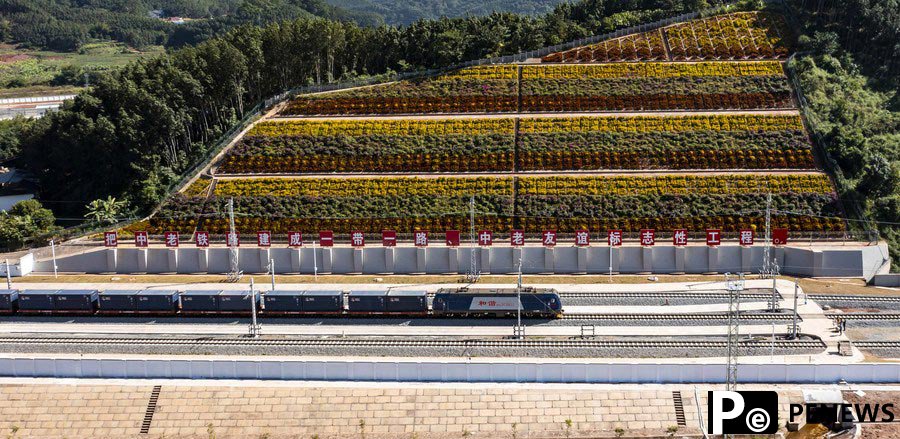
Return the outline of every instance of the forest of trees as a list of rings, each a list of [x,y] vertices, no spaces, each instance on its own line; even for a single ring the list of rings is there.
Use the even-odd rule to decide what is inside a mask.
[[[220,0],[93,0],[88,2],[65,0],[0,0],[0,41],[22,44],[27,47],[72,52],[91,40],[115,40],[137,49],[158,45],[177,47],[200,42],[245,23],[262,24],[304,17],[310,18],[315,16],[342,21],[354,21],[364,25],[377,25],[383,21],[374,14],[344,10],[330,5],[321,0]],[[183,24],[173,24],[152,16],[150,11],[162,11],[164,16],[181,16],[193,19]]]
[[[487,15],[493,12],[512,12],[524,15],[537,15],[551,12],[555,6],[568,0],[326,0],[331,4],[349,10],[374,14],[380,17],[388,24],[395,25],[407,25],[422,19],[435,19],[445,17],[459,17]]]
[[[882,238],[888,240],[895,271],[900,260],[900,92],[900,1],[840,0],[807,0],[799,3],[795,18],[802,21],[804,34],[800,39],[802,52],[792,64],[807,100],[811,126],[838,167],[834,171],[841,198],[850,210],[857,205],[866,218],[873,220]],[[868,228],[868,224],[853,224],[859,229]]]

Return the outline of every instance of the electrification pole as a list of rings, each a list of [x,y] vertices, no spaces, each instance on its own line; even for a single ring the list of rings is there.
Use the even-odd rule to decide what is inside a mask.
[[[522,283],[522,256],[520,255],[518,263],[518,267],[517,286],[516,290],[517,294],[517,325],[514,334],[516,339],[520,339],[524,338],[524,328],[522,325],[521,317],[522,307],[521,297]]]
[[[261,332],[261,327],[257,321],[257,313],[256,309],[257,305],[256,298],[256,294],[254,286],[254,281],[252,277],[250,280],[250,294],[251,316],[251,323],[249,329],[249,337],[254,338],[258,338]]]
[[[476,234],[475,221],[475,197],[471,195],[470,202],[470,238],[471,242],[470,259],[470,265],[466,275],[466,283],[475,283],[479,279],[480,275],[477,269],[477,254],[476,249],[478,249],[478,238]]]
[[[797,280],[795,278],[795,285],[793,303],[793,308],[794,310],[793,315],[792,330],[792,334],[791,338],[795,340],[798,336],[798,325],[797,327],[798,313],[797,309],[798,305],[798,301],[799,287]]]
[[[771,223],[771,193],[768,193],[766,204],[765,227],[765,234],[762,265],[760,271],[760,278],[763,279],[768,277],[771,273],[771,229],[770,231]]]

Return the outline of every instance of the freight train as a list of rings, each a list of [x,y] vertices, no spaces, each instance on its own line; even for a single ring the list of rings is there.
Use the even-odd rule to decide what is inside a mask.
[[[88,289],[58,290],[46,289],[0,290],[0,314],[101,315],[245,316],[251,314],[251,300],[260,316],[300,316],[304,315],[335,316],[376,316],[380,315],[466,317],[511,317],[517,314],[520,302],[522,316],[547,318],[558,317],[562,314],[562,303],[556,290],[526,287],[519,292],[515,289],[459,288],[441,289],[434,293],[431,307],[425,290],[352,290],[348,292],[337,290],[278,290],[258,293],[253,298],[247,290],[194,290],[150,289],[94,290]]]

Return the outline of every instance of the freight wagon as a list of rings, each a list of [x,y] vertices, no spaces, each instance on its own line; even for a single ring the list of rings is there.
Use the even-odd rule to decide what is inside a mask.
[[[183,292],[180,296],[181,310],[183,314],[195,315],[218,314],[219,310],[219,295],[223,290],[190,290]]]
[[[17,307],[18,295],[18,290],[8,290],[0,290],[0,314],[10,314],[14,312]]]
[[[306,315],[354,315],[373,316],[377,315],[467,317],[477,316],[514,317],[521,305],[522,315],[532,317],[559,317],[563,311],[559,295],[552,289],[523,288],[520,295],[513,289],[442,289],[435,293],[432,306],[428,305],[428,293],[423,290],[354,290],[347,293],[347,303],[345,307],[344,292],[337,290],[281,290],[259,293],[253,301],[248,290],[190,290],[182,292],[175,290],[108,290],[101,292],[94,290],[0,290],[0,314],[83,314],[132,315],[137,314],[174,315],[178,314],[219,316],[250,315],[252,305],[263,316]]]
[[[339,290],[275,290],[263,294],[263,305],[262,314],[266,316],[307,315],[339,315],[344,313],[344,305],[343,292]]]

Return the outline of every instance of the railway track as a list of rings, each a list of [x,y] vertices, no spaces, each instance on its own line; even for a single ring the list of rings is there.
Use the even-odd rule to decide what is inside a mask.
[[[667,314],[599,314],[587,313],[583,314],[565,313],[559,318],[562,320],[596,320],[600,321],[619,320],[655,320],[678,321],[701,321],[724,320],[728,320],[728,313],[720,312],[722,313],[689,313]],[[756,312],[752,313],[740,313],[740,321],[790,321],[794,318],[792,314],[784,313],[775,313]]]
[[[564,292],[559,293],[561,299],[583,298],[600,299],[704,299],[718,299],[727,300],[730,295],[726,292]],[[742,302],[759,301],[767,301],[771,299],[772,293],[741,293],[740,297]],[[781,299],[780,293],[777,297]]]
[[[512,340],[508,339],[486,340],[417,340],[401,339],[397,340],[377,339],[268,339],[234,338],[173,339],[163,338],[83,338],[65,337],[55,338],[33,337],[1,337],[0,344],[55,345],[102,345],[155,346],[270,346],[313,347],[382,348],[553,348],[575,349],[621,348],[664,349],[701,349],[726,348],[726,340],[608,340],[574,339],[558,340]],[[825,349],[825,344],[819,340],[775,340],[774,347],[798,349]],[[747,340],[740,342],[743,348],[772,348],[772,342],[763,340]]]
[[[852,342],[854,346],[861,349],[900,349],[900,341],[861,341],[857,342]]]
[[[900,313],[825,313],[825,317],[832,319],[841,318],[845,320],[878,320],[882,321],[889,320],[896,320],[900,321]]]
[[[900,296],[870,296],[848,295],[810,295],[806,296],[811,300],[818,301],[850,301],[882,303],[900,303]]]

